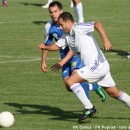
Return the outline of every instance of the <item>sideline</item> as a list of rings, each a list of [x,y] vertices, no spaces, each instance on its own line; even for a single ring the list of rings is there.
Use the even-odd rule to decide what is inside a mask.
[[[4,61],[0,61],[0,64],[13,63],[20,63],[29,62],[40,61],[42,59],[40,58],[35,58],[33,59],[27,59],[21,60],[23,59],[17,60],[12,60]],[[125,59],[121,58],[123,59],[106,59],[109,61],[130,61],[129,59]],[[47,58],[47,60],[57,60],[61,58],[59,58]]]
[[[9,21],[7,22],[0,22],[0,24],[5,24],[18,23],[32,23],[32,21]]]

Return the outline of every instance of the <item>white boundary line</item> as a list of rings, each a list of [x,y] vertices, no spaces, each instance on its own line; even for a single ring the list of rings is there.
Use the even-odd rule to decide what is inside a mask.
[[[4,61],[0,61],[0,64],[13,63],[20,63],[29,62],[40,61],[42,59],[40,58],[36,58],[34,59],[30,59],[18,60],[14,60]],[[106,59],[109,61],[130,61],[129,59]],[[61,58],[59,58],[47,58],[47,60],[57,60]]]
[[[38,61],[42,59],[31,59],[29,60],[18,60],[6,61],[1,61],[0,64],[12,63],[16,63],[27,62]]]
[[[4,61],[0,61],[0,64],[13,63],[22,63],[27,62],[40,61],[42,59],[40,58],[36,58],[34,59],[27,59],[21,60],[23,59],[19,60],[14,60]],[[47,58],[47,60],[57,60],[61,58],[59,58]]]
[[[0,22],[0,24],[5,24],[18,23],[32,23],[34,21],[9,21],[7,22]]]

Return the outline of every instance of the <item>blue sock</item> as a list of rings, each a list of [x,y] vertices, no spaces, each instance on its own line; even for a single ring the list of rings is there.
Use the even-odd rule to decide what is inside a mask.
[[[92,90],[97,91],[98,87],[98,84],[92,84]]]
[[[89,92],[88,94],[89,89],[89,85],[85,82],[81,82],[83,83],[80,83],[85,92],[85,93],[88,98],[89,99],[90,99]]]

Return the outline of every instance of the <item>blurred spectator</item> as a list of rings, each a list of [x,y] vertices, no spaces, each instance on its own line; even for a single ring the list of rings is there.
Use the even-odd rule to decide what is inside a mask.
[[[2,0],[3,7],[4,6],[8,6],[7,0]]]

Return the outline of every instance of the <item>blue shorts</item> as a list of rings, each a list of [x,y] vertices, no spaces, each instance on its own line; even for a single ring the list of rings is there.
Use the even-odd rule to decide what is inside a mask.
[[[75,54],[70,60],[70,61],[65,64],[62,68],[62,76],[63,78],[68,77],[70,76],[75,69],[78,69],[83,67],[83,64],[80,58],[78,58]]]

